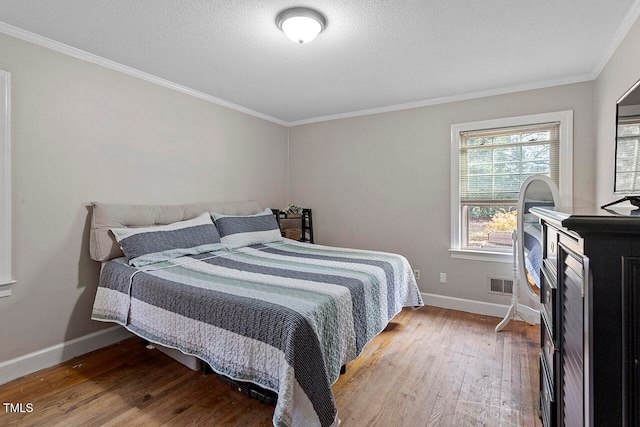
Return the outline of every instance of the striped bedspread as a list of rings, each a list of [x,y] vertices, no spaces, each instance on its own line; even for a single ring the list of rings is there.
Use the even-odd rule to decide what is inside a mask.
[[[523,244],[525,253],[524,256],[526,270],[539,289],[541,287],[540,276],[540,270],[543,262],[542,247],[542,229],[539,223],[525,223],[523,229]]]
[[[328,247],[287,240],[281,242],[245,247],[231,251],[223,250],[178,258],[138,268],[130,267],[121,259],[109,261],[103,267],[92,313],[93,320],[117,322],[143,338],[198,357],[208,363],[214,371],[237,380],[249,381],[279,393],[273,420],[275,426],[331,426],[339,423],[331,385],[338,379],[341,366],[357,357],[368,342],[386,327],[389,321],[405,306],[423,306],[410,265],[403,256],[388,253]]]

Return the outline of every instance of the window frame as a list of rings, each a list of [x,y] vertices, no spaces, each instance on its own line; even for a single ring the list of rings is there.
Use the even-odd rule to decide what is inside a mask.
[[[488,249],[468,249],[461,246],[463,240],[462,207],[460,193],[460,160],[461,132],[476,131],[509,127],[525,126],[539,123],[560,122],[559,133],[559,188],[560,202],[563,207],[570,208],[572,204],[573,150],[573,110],[562,111],[503,118],[455,124],[451,125],[451,230],[450,253],[452,258],[511,263],[514,255],[510,252],[505,252]]]
[[[16,281],[12,279],[11,242],[11,147],[10,112],[11,108],[10,83],[10,73],[6,71],[0,70],[0,297],[6,297],[11,295],[12,287]]]

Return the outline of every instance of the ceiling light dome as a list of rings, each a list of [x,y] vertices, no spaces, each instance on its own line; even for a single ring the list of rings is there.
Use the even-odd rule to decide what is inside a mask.
[[[296,43],[303,44],[315,39],[319,33],[323,31],[326,26],[326,18],[319,12],[312,9],[301,7],[295,7],[283,11],[277,16],[276,21],[277,26],[283,31],[288,38]]]

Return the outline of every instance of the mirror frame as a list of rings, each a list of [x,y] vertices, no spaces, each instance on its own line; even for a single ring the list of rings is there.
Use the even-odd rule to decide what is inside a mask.
[[[529,198],[527,198],[527,190],[531,188],[533,184],[542,183],[548,187],[550,196],[555,207],[559,207],[560,199],[559,192],[557,186],[548,176],[542,175],[532,175],[525,180],[522,185],[520,190],[517,208],[518,210],[517,220],[516,257],[516,276],[519,286],[526,284],[529,297],[539,302],[539,294],[535,293],[527,277],[526,270],[524,240],[525,208],[525,204]],[[538,201],[543,199],[534,199]]]

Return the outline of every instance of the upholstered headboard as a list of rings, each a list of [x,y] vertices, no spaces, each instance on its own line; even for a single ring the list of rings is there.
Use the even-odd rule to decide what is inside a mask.
[[[141,227],[155,225],[164,225],[194,218],[205,212],[214,212],[231,215],[248,215],[257,213],[261,211],[260,207],[256,201],[244,201],[240,202],[217,202],[182,205],[143,205],[109,204],[94,202],[90,233],[90,255],[93,260],[103,262],[123,255],[121,250],[113,235],[109,230],[113,228],[132,227]]]

